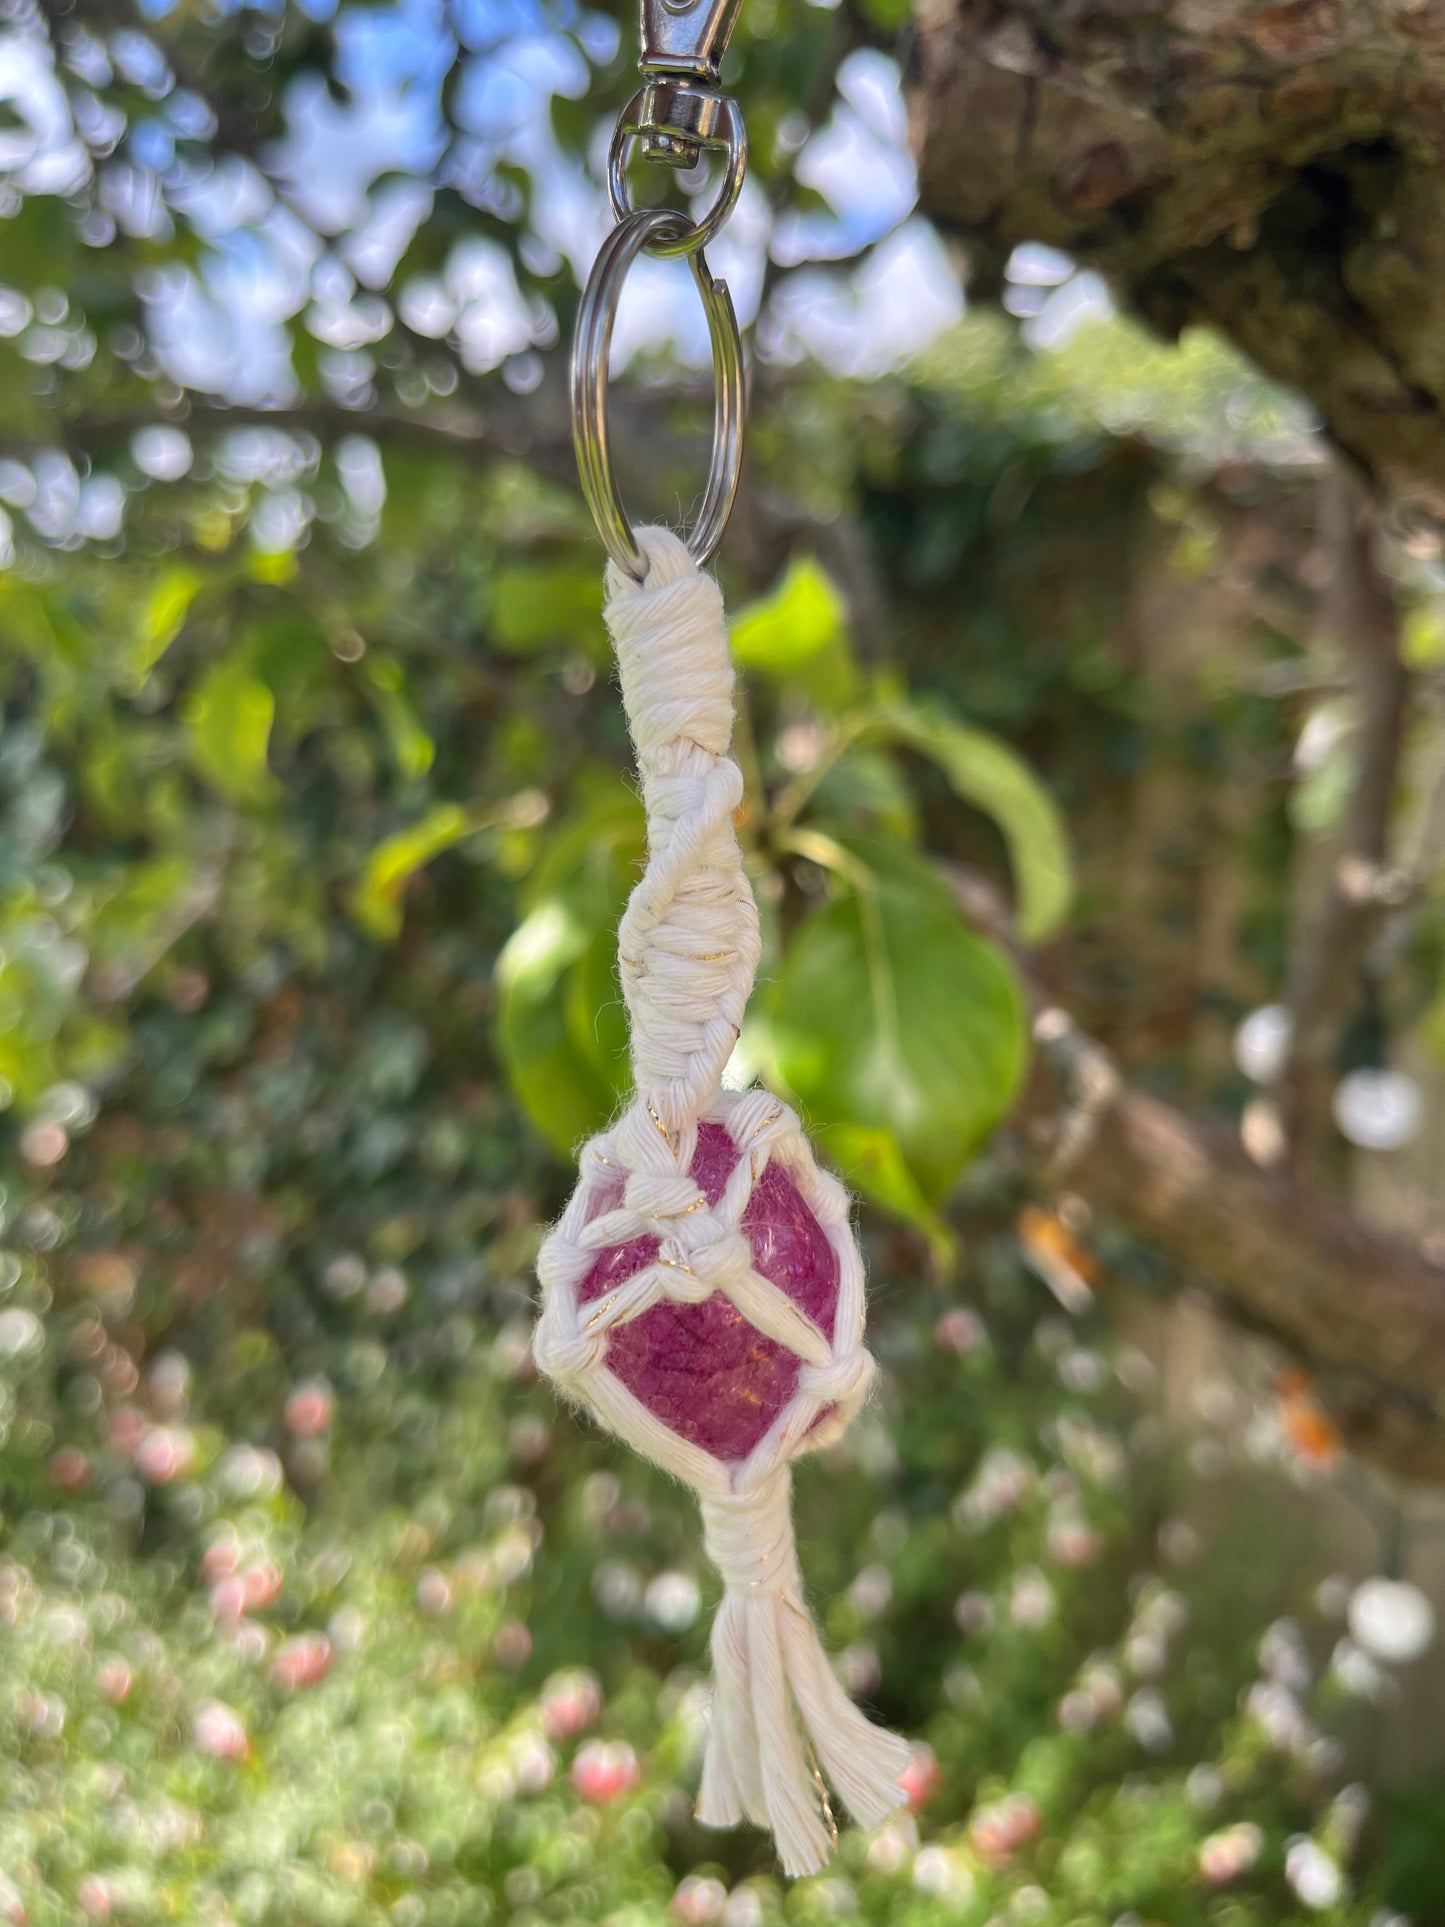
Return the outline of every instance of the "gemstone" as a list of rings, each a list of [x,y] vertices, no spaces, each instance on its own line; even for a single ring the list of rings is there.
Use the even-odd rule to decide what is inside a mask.
[[[796,1391],[800,1360],[791,1351],[758,1331],[722,1292],[695,1305],[663,1301],[612,1331],[606,1362],[609,1369],[651,1413],[680,1436],[725,1463],[745,1457],[763,1437]],[[741,1222],[757,1272],[789,1296],[831,1340],[839,1286],[837,1254],[787,1168],[770,1162],[754,1189]],[[602,1252],[579,1288],[579,1302],[591,1303],[652,1262],[661,1246],[657,1238],[644,1236]],[[691,1174],[712,1206],[719,1199],[740,1153],[724,1125],[701,1123]],[[621,1193],[601,1201],[599,1212],[617,1207]]]

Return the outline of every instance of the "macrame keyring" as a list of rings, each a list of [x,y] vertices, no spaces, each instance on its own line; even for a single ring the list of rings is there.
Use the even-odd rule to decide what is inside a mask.
[[[766,1090],[724,1091],[720,1080],[735,1043],[759,958],[758,917],[732,823],[743,781],[729,750],[733,679],[719,591],[675,536],[654,527],[637,534],[648,572],[640,584],[613,562],[607,611],[648,811],[648,863],[620,925],[619,957],[637,1093],[618,1123],[583,1147],[579,1185],[538,1259],[544,1299],[533,1347],[540,1368],[630,1445],[698,1490],[707,1549],[727,1588],[711,1634],[716,1696],[697,1812],[707,1824],[730,1826],[745,1816],[773,1830],[787,1872],[815,1872],[828,1858],[831,1834],[796,1716],[829,1781],[857,1822],[872,1827],[901,1803],[907,1744],[867,1722],[834,1677],[803,1599],[791,1519],[791,1461],[839,1437],[867,1394],[874,1365],[863,1345],[863,1270],[843,1187],[817,1166],[792,1110]]]
[[[837,1839],[823,1775],[857,1822],[872,1827],[902,1803],[907,1743],[869,1723],[835,1678],[804,1600],[791,1516],[791,1462],[839,1438],[867,1395],[874,1367],[864,1344],[864,1273],[843,1187],[818,1167],[793,1111],[765,1089],[723,1089],[759,959],[758,917],[733,825],[744,783],[732,757],[733,674],[720,591],[702,567],[719,541],[736,488],[742,432],[742,352],[728,290],[709,276],[700,251],[736,198],[745,153],[737,108],[714,91],[735,0],[698,1],[694,18],[643,0],[645,87],[625,112],[614,149],[613,194],[621,219],[599,255],[580,310],[572,367],[574,428],[584,489],[610,553],[605,618],[615,649],[647,814],[648,860],[619,929],[619,973],[629,1018],[635,1095],[618,1122],[583,1146],[578,1186],[538,1257],[544,1304],[533,1341],[539,1368],[618,1436],[699,1492],[706,1548],[726,1587],[711,1636],[715,1696],[697,1810],[704,1823],[730,1827],[745,1817],[771,1829],[787,1873],[817,1872]],[[638,252],[647,248],[688,257],[707,312],[718,381],[713,465],[698,524],[686,543],[660,527],[632,531],[618,498],[606,436],[606,356],[623,276]],[[692,165],[705,144],[728,150],[721,199],[696,227],[679,214],[624,209],[620,152],[634,134],[658,157]]]

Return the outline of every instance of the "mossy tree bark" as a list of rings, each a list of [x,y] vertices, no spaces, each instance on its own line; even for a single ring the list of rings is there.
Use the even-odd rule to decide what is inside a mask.
[[[1019,241],[1045,241],[1102,272],[1128,307],[1167,337],[1196,321],[1219,328],[1270,375],[1299,390],[1315,405],[1335,442],[1396,505],[1445,516],[1445,124],[1445,3],[1433,0],[919,0],[909,79],[922,205],[943,229],[967,238],[972,272],[986,285]]]

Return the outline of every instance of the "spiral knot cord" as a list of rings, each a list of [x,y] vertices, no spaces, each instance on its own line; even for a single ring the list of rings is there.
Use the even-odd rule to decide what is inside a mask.
[[[637,754],[648,824],[648,860],[618,932],[620,972],[630,1023],[636,1087],[666,1139],[681,1140],[714,1094],[735,1044],[757,967],[760,946],[756,907],[742,865],[732,818],[744,795],[741,774],[727,753],[733,722],[733,674],[718,586],[693,563],[681,541],[663,529],[644,529],[637,538],[650,566],[641,584],[612,564],[606,618],[614,642],[627,714]]]

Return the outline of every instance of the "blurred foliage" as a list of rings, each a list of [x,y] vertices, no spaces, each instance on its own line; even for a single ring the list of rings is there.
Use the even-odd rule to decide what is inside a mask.
[[[996,312],[978,312],[952,330],[919,359],[920,373],[938,385],[965,389],[994,418],[1015,428],[1027,421],[1041,435],[1067,443],[1093,430],[1115,435],[1146,433],[1157,445],[1217,462],[1242,458],[1270,461],[1311,460],[1310,414],[1302,402],[1263,379],[1232,347],[1200,328],[1187,329],[1178,343],[1166,345],[1124,316],[1088,320],[1071,332],[1063,352],[1038,354],[1022,348],[1017,328]]]
[[[800,1480],[807,1571],[850,1688],[921,1738],[914,1817],[845,1847],[836,1873],[783,1890],[763,1845],[691,1825],[709,1594],[691,1501],[556,1410],[525,1359],[536,1230],[566,1193],[566,1151],[614,1110],[628,1078],[612,931],[640,858],[641,821],[600,626],[600,565],[546,403],[576,296],[557,181],[596,182],[595,129],[632,89],[612,15],[573,8],[171,10],[144,25],[99,4],[11,16],[7,51],[51,47],[76,148],[0,185],[0,996],[0,1919],[281,1923],[878,1921],[1365,1927],[1387,1903],[1428,1909],[1437,1801],[1373,1822],[1347,1778],[1389,1679],[1340,1632],[1341,1585],[1318,1590],[1294,1490],[1329,1458],[1329,1437],[1232,1404],[1181,1459],[1162,1434],[1148,1368],[1101,1304],[1073,1324],[1042,1312],[1045,1276],[1149,1277],[1149,1258],[1113,1245],[1096,1259],[984,1149],[1026,1075],[1026,1005],[1009,951],[964,910],[981,878],[1031,945],[1071,929],[1070,1004],[1159,1086],[1239,1102],[1219,1038],[1279,977],[1297,729],[1311,706],[1254,673],[1300,661],[1303,420],[1210,342],[1163,351],[1109,320],[1048,353],[1002,317],[970,314],[911,371],[859,387],[807,369],[760,371],[750,496],[789,504],[788,539],[723,553],[739,665],[745,842],[767,948],[740,1060],[793,1090],[838,1165],[863,1194],[886,1398],[850,1441]],[[774,218],[820,211],[796,160],[840,108],[839,63],[896,33],[894,0],[836,9],[748,0],[731,62]],[[299,128],[352,153],[382,77],[438,108],[434,141],[363,149],[353,204],[331,203]],[[1242,939],[1227,982],[1202,974],[1212,879],[1226,879]],[[1126,833],[1143,784],[1189,783],[1161,852]],[[886,647],[844,574],[849,559],[876,571]],[[652,480],[663,499],[694,481],[659,439]],[[1438,979],[1426,930],[1406,1014]],[[691,397],[652,415],[687,439]]]
[[[376,535],[356,547],[341,515],[288,555],[256,545],[253,507],[270,485],[205,474],[137,491],[124,554],[27,560],[7,577],[5,980],[11,1006],[4,1280],[4,1775],[0,1900],[39,1927],[77,1916],[196,1921],[698,1920],[1051,1921],[1365,1924],[1384,1899],[1341,1766],[1374,1689],[1335,1654],[1338,1585],[1314,1599],[1306,1535],[1287,1553],[1280,1508],[1299,1459],[1223,1414],[1209,1443],[1215,1476],[1243,1481],[1221,1526],[1148,1413],[1147,1366],[1092,1312],[1082,1328],[1046,1314],[1011,1182],[974,1166],[968,1262],[920,1279],[920,1243],[869,1221],[884,1408],[802,1484],[800,1529],[825,1626],[853,1688],[918,1737],[917,1816],[846,1846],[837,1871],[785,1891],[758,1840],[701,1834],[687,1816],[701,1730],[707,1577],[689,1499],[556,1411],[525,1357],[531,1255],[568,1176],[523,1119],[564,1147],[614,1105],[625,1073],[611,928],[641,851],[620,715],[571,598],[592,553],[572,505],[522,474],[387,453]],[[1054,684],[1056,653],[987,640],[1008,617],[1012,563],[981,579],[970,560],[922,589],[886,672],[859,654],[826,571],[807,560],[741,613],[749,849],[771,946],[755,1034],[886,1209],[952,1248],[948,1191],[1019,1078],[1023,1023],[1010,965],[966,923],[944,881],[954,860],[985,866],[1043,935],[1065,908],[1068,870],[1054,809],[1022,760],[952,707],[975,672],[1041,742],[1088,701],[1128,738],[1132,684]],[[817,383],[795,405],[836,437],[876,527],[885,527],[969,418],[968,394],[902,384],[866,396]],[[264,760],[246,729],[214,732],[205,699],[222,672],[271,692]],[[916,1136],[870,1085],[869,1051],[884,1044],[933,1125]],[[798,597],[835,675],[798,683],[777,611]],[[1104,456],[1085,472],[1130,526],[1149,491]],[[327,459],[285,451],[284,485],[327,493]],[[1297,1896],[1307,1846],[1340,1886],[1323,1909]],[[1029,512],[1050,529],[1041,491],[1072,488],[1077,451],[1064,447]],[[878,424],[925,420],[901,473]],[[858,1021],[886,979],[899,1030]],[[970,578],[969,645],[958,650],[957,582]],[[1035,459],[1026,428],[1003,462]]]

